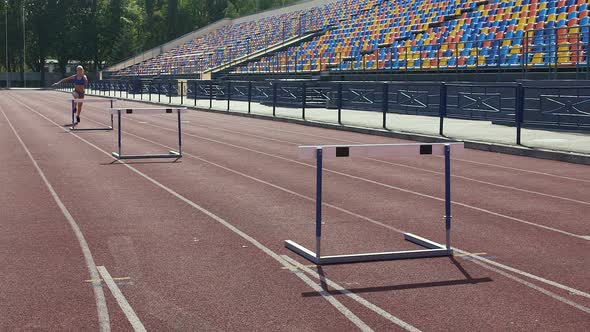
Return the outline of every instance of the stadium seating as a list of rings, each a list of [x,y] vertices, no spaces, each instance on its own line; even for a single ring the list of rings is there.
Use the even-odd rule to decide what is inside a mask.
[[[361,0],[341,0],[326,5],[224,27],[141,63],[121,70],[116,75],[127,76],[179,75],[198,73],[269,46],[280,44],[283,40],[306,31],[323,31],[312,39],[233,68],[234,73],[250,73],[381,70],[395,71],[488,68],[563,67],[587,64],[590,34],[590,10],[587,0]]]

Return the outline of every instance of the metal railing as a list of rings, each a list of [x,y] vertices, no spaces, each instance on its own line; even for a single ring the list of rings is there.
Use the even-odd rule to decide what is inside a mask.
[[[590,81],[543,81],[528,81],[500,84],[485,84],[430,82],[323,82],[309,80],[293,81],[168,81],[164,82],[146,81],[126,81],[107,80],[89,83],[88,94],[213,109],[220,108],[227,111],[232,109],[231,102],[241,102],[249,114],[257,104],[272,108],[272,115],[277,116],[277,107],[301,110],[299,117],[306,120],[306,109],[327,110],[337,111],[337,123],[343,124],[343,111],[361,111],[380,112],[382,119],[382,128],[387,129],[388,115],[394,113],[438,118],[438,135],[445,136],[445,119],[461,119],[479,121],[491,121],[492,123],[514,127],[514,141],[521,145],[521,129],[525,127],[590,132]],[[63,83],[57,89],[71,92],[71,84]]]

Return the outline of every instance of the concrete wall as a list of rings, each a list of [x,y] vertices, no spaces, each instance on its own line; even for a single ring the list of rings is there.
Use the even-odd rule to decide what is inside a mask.
[[[41,73],[37,72],[25,72],[25,78],[27,83],[26,85],[30,87],[48,86],[62,78],[61,74],[57,73],[45,73],[45,82],[40,82],[41,78]],[[8,75],[8,79],[10,82],[10,86],[16,87],[20,87],[24,86],[23,75],[21,72],[9,72]],[[7,76],[5,72],[0,72],[0,87],[7,87]]]
[[[199,29],[184,35],[171,41],[116,64],[104,69],[105,72],[113,72],[136,64],[157,56],[189,41],[225,26],[258,20],[268,17],[275,16],[295,11],[308,9],[338,1],[339,0],[304,0],[293,5],[234,19],[223,19]]]

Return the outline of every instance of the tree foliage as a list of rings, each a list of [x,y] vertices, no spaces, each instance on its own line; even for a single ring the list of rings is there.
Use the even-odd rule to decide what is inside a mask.
[[[21,71],[25,70],[41,71],[47,59],[56,59],[63,74],[69,61],[78,61],[93,71],[125,59],[145,50],[150,49],[184,34],[226,17],[237,17],[246,15],[295,2],[295,0],[6,0],[0,0],[0,43],[0,71]],[[26,57],[23,51],[23,30],[26,43]],[[8,55],[5,49],[6,31],[8,35]],[[4,63],[8,57],[8,69]]]

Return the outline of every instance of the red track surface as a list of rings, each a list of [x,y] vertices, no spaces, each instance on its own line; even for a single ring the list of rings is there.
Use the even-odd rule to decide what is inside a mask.
[[[177,162],[131,161],[127,166],[114,162],[108,154],[116,148],[116,132],[68,132],[60,127],[69,121],[67,94],[36,91],[4,92],[0,92],[0,249],[1,279],[0,330],[79,330],[98,329],[97,309],[90,277],[78,240],[8,122],[12,125],[83,233],[97,266],[104,266],[118,281],[119,288],[147,330],[267,330],[271,331],[354,330],[356,326],[300,277],[320,283],[311,273],[289,270],[281,254],[309,264],[282,247],[286,238],[313,247],[314,220],[314,163],[296,158],[298,144],[400,142],[392,139],[219,114],[191,112],[184,117],[184,158]],[[333,297],[373,330],[473,331],[477,330],[578,331],[590,329],[590,240],[582,237],[590,235],[590,173],[585,166],[468,150],[453,162],[453,247],[478,255],[474,258],[459,254],[455,257],[331,266],[321,268],[322,275],[382,309],[381,315],[329,286],[323,295]],[[442,159],[435,157],[378,160],[329,161],[325,163],[325,253],[335,254],[413,248],[396,230],[409,231],[443,243],[443,206]],[[157,115],[124,118],[124,153],[165,151],[176,146],[175,118]],[[107,286],[102,284],[112,331],[133,329]],[[86,104],[81,127],[107,122],[107,113],[101,104]],[[122,101],[126,107],[141,104]],[[395,324],[393,316],[407,323]]]

